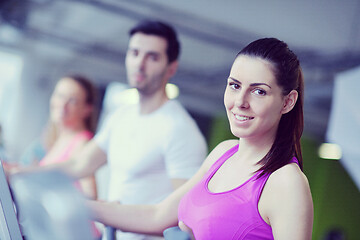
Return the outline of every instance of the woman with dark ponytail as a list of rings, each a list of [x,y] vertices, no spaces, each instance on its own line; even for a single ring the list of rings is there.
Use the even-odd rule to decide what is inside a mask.
[[[300,140],[303,130],[303,75],[298,58],[288,47],[286,43],[274,38],[263,38],[251,43],[238,53],[230,71],[224,96],[224,103],[232,134],[238,139],[223,141],[211,152],[199,170],[188,182],[159,204],[155,205],[137,206],[122,205],[118,203],[110,203],[90,201],[89,205],[93,211],[96,220],[125,231],[161,234],[164,229],[177,225],[193,239],[202,240],[239,239],[311,240],[313,220],[313,207],[311,193],[307,179],[302,170],[302,158]]]
[[[286,114],[282,114],[274,143],[267,155],[259,162],[262,166],[258,171],[263,171],[260,175],[273,172],[288,163],[288,160],[294,155],[297,159],[300,167],[302,170],[302,157],[300,145],[300,140],[303,130],[304,123],[303,122],[303,76],[299,61],[294,53],[289,49],[285,43],[273,38],[268,38],[255,41],[243,49],[237,56],[245,55],[243,56],[256,57],[268,61],[272,66],[272,70],[279,86],[282,88],[282,92],[284,96],[288,95],[292,90],[297,90],[297,100],[292,110]]]

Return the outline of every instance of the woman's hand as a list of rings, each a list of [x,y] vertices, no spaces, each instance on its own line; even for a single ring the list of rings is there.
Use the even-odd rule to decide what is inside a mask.
[[[7,181],[9,181],[9,178],[11,175],[19,172],[21,168],[19,164],[15,163],[2,162],[3,167],[5,175],[6,175]]]
[[[192,240],[196,240],[195,239],[192,229],[190,228],[181,221],[178,224],[179,228],[183,231],[187,233]]]

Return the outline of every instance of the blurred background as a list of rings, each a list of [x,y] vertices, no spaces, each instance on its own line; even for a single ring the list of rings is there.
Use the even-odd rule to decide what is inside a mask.
[[[302,139],[305,171],[310,183],[314,201],[315,213],[313,239],[325,239],[330,233],[339,232],[349,239],[357,239],[360,235],[360,139],[360,101],[358,97],[360,90],[360,0],[336,0],[296,1],[276,0],[268,1],[210,0],[0,0],[0,98],[1,156],[11,161],[17,161],[28,144],[38,137],[47,120],[49,99],[56,81],[66,73],[81,73],[93,79],[97,86],[101,97],[105,95],[107,86],[115,82],[126,87],[126,77],[124,63],[128,40],[128,30],[140,20],[150,18],[167,21],[177,29],[182,46],[179,71],[171,82],[178,86],[180,93],[178,98],[196,120],[207,139],[210,149],[222,140],[230,137],[222,99],[226,80],[232,63],[237,52],[251,41],[263,37],[276,37],[288,43],[290,48],[299,56],[305,74],[305,131]],[[336,157],[331,152],[324,143],[335,143],[338,149]],[[99,107],[103,106],[100,100]]]

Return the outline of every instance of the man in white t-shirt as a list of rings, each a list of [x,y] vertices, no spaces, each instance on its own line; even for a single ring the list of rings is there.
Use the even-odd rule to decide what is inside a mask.
[[[110,173],[109,193],[108,201],[118,201],[124,204],[149,204],[159,202],[181,185],[196,172],[207,154],[206,142],[194,121],[178,101],[168,99],[165,91],[165,87],[168,81],[176,72],[178,66],[179,44],[175,31],[168,25],[160,22],[144,21],[130,30],[130,39],[126,59],[126,66],[129,85],[137,89],[139,93],[139,103],[122,107],[109,117],[104,126],[95,137],[94,144],[99,152],[103,152],[107,157]],[[129,233],[117,233],[117,239],[155,239],[155,237],[137,235]]]
[[[175,100],[169,100],[158,109],[152,113],[144,115],[140,114],[140,109],[139,105],[128,105],[120,108],[112,115],[101,130],[95,137],[95,141],[102,150],[107,153],[107,160],[110,170],[110,181],[108,201],[119,201],[124,204],[149,204],[156,203],[165,198],[175,188],[182,184],[184,179],[190,178],[198,169],[203,160],[206,153],[206,149],[203,138],[194,121],[180,104]]]
[[[177,188],[183,184],[197,171],[207,154],[207,148],[205,140],[194,121],[178,101],[169,99],[165,91],[165,87],[170,78],[176,73],[178,66],[178,58],[180,47],[176,33],[169,25],[156,21],[143,21],[130,30],[130,39],[126,59],[126,67],[129,86],[137,88],[139,95],[139,103],[132,105],[127,105],[120,108],[107,119],[100,130],[90,142],[86,145],[77,158],[56,165],[46,166],[47,169],[61,169],[76,178],[81,178],[92,174],[99,168],[105,164],[109,164],[110,177],[108,201],[116,201],[126,204],[150,204],[159,202]],[[158,237],[118,232],[117,239],[158,239]]]

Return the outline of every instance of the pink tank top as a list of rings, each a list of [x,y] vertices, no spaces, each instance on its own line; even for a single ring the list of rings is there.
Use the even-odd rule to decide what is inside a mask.
[[[50,160],[52,161],[46,161],[46,162],[42,160],[39,163],[40,167],[41,166],[62,162],[69,160],[70,157],[74,149],[81,140],[86,139],[84,140],[89,140],[93,137],[93,133],[87,130],[85,130],[76,134],[69,143],[62,153],[57,156],[58,157]],[[81,186],[80,186],[79,182],[75,181],[74,184],[79,190],[81,190]]]
[[[62,162],[67,160],[70,158],[71,154],[76,146],[77,146],[78,142],[84,139],[89,140],[93,137],[93,133],[87,130],[83,130],[85,131],[80,132],[74,136],[62,153],[56,158],[54,160],[53,158],[51,162],[46,162],[41,160],[39,163],[40,167],[41,165],[45,165]]]
[[[183,221],[187,226],[191,228],[197,240],[218,240],[222,239],[231,240],[239,240],[243,239],[250,240],[261,240],[274,239],[272,233],[272,229],[262,218],[258,210],[258,204],[262,190],[269,176],[268,174],[257,179],[260,172],[256,173],[240,186],[228,191],[219,193],[213,193],[209,191],[208,184],[211,178],[227,159],[235,153],[238,149],[238,144],[229,150],[215,162],[201,181],[183,197],[179,205],[178,213],[179,221]],[[297,162],[296,157],[290,162]]]

